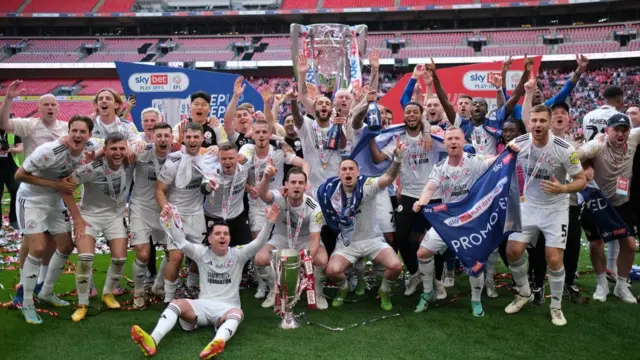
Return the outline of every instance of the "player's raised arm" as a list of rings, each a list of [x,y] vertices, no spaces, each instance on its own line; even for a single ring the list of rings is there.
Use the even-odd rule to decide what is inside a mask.
[[[259,233],[256,238],[243,248],[238,249],[238,257],[242,259],[248,260],[254,257],[256,254],[269,239],[273,226],[276,220],[280,213],[280,207],[275,203],[274,203],[265,209],[266,214],[265,219],[266,219],[265,224]]]

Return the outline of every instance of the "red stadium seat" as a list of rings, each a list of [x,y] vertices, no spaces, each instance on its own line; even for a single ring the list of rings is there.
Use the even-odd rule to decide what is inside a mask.
[[[84,87],[78,93],[78,95],[96,95],[100,89],[105,88],[110,88],[114,90],[120,94],[124,94],[121,83],[118,79],[93,79],[82,81],[78,86]]]
[[[447,33],[444,32],[440,33],[429,32],[431,33],[420,33],[404,34],[404,37],[409,40],[408,45],[412,47],[419,47],[440,46],[444,45],[455,46],[466,46],[465,38],[473,36],[473,32]]]
[[[62,13],[85,12],[91,12],[99,0],[66,0],[62,1],[40,0],[32,0],[21,13]]]
[[[111,52],[96,52],[79,61],[82,62],[89,63],[112,62],[116,61],[129,62],[137,62],[143,60],[141,59],[147,55],[143,54],[131,53]]]
[[[101,13],[110,12],[127,12],[131,10],[136,0],[104,0],[103,5],[98,8],[95,12],[103,12]]]
[[[390,7],[394,6],[394,0],[324,0],[324,8],[346,8],[369,7]]]
[[[37,108],[37,102],[28,102],[14,101],[11,106],[11,112],[17,117],[30,117],[34,116],[38,117]]]
[[[7,13],[16,12],[19,8],[25,1],[26,0],[4,0],[0,1],[0,13]]]
[[[401,6],[410,6],[433,5],[445,5],[466,4],[473,4],[475,0],[401,0]]]
[[[482,56],[506,56],[526,54],[533,55],[545,55],[550,53],[550,47],[545,45],[534,45],[530,46],[486,46],[482,48],[481,53]]]
[[[218,51],[231,48],[230,47],[233,43],[239,41],[243,41],[246,39],[243,37],[222,37],[218,38],[181,38],[173,40],[178,44],[178,50],[187,51],[201,52],[214,51]]]
[[[69,63],[76,62],[83,56],[79,53],[20,53],[9,57],[3,60],[3,62],[8,63]]]
[[[529,44],[542,43],[540,37],[551,32],[548,30],[523,30],[521,31],[484,31],[479,35],[487,37],[490,41],[491,39],[491,44]]]
[[[607,42],[586,43],[566,44],[562,44],[558,46],[557,52],[560,54],[589,53],[599,53],[614,52],[618,50],[620,46],[618,42],[612,41]]]
[[[173,51],[156,60],[156,61],[171,62],[179,62],[202,61],[231,61],[235,55],[231,51],[221,52],[206,52],[184,51]]]
[[[41,80],[23,80],[23,86],[21,87],[25,89],[25,95],[38,96],[49,93],[59,86],[71,86],[79,80],[71,79],[43,79]],[[6,95],[6,89],[15,79],[7,80],[0,84],[0,95]]]
[[[315,9],[317,6],[318,0],[284,0],[281,8],[286,10],[287,9]]]
[[[473,48],[469,47],[435,47],[433,48],[404,48],[399,51],[398,56],[400,58],[423,57],[467,57],[474,56],[474,52]]]

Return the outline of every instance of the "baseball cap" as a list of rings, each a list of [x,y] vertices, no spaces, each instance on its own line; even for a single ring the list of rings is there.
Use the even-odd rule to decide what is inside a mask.
[[[629,117],[626,115],[622,113],[616,113],[609,118],[607,124],[608,127],[612,127],[623,126],[631,127],[631,123]]]
[[[556,108],[560,107],[565,109],[568,113],[570,111],[570,107],[568,103],[564,101],[560,102],[557,102],[552,105],[551,108],[552,111]]]

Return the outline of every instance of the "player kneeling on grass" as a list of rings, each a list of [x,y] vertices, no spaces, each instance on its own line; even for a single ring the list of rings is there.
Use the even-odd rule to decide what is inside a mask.
[[[127,233],[124,223],[125,206],[133,173],[133,167],[123,164],[128,148],[126,136],[118,131],[107,135],[105,140],[104,151],[104,158],[79,167],[72,175],[73,181],[77,184],[84,184],[83,193],[79,208],[81,217],[86,224],[85,235],[80,238],[75,239],[78,252],[78,258],[76,274],[76,283],[78,294],[78,307],[72,316],[72,320],[76,322],[85,318],[88,310],[90,286],[95,249],[95,243],[99,232],[103,232],[111,252],[111,264],[108,269],[106,281],[102,293],[102,301],[111,309],[117,309],[121,306],[112,294],[123,275],[126,261],[128,240]]]
[[[328,259],[328,255],[320,240],[320,235],[323,219],[319,204],[311,197],[304,194],[307,186],[307,175],[298,167],[291,168],[286,176],[284,197],[278,190],[269,190],[269,184],[278,171],[271,163],[264,171],[264,176],[258,188],[258,194],[263,201],[268,204],[275,203],[280,207],[286,209],[276,221],[271,240],[259,251],[254,260],[258,275],[266,282],[270,289],[267,299],[261,305],[266,308],[274,307],[277,289],[275,282],[276,278],[274,270],[270,265],[271,250],[292,249],[296,250],[309,249],[313,261],[316,297],[318,309],[327,309],[328,305],[323,295],[322,280]]]
[[[327,276],[337,284],[339,288],[338,292],[332,303],[335,308],[342,305],[349,288],[345,278],[345,270],[359,259],[366,257],[384,266],[385,270],[381,285],[378,292],[381,300],[381,308],[388,311],[392,309],[390,298],[390,282],[395,280],[402,271],[402,265],[398,257],[376,229],[376,197],[379,192],[386,191],[387,187],[398,177],[406,149],[406,145],[400,143],[399,138],[394,151],[394,159],[391,166],[384,175],[374,178],[361,176],[357,163],[351,159],[342,160],[339,166],[339,177],[331,177],[319,186],[317,193],[326,223],[336,232],[340,231],[337,244],[327,266]]]
[[[209,359],[221,353],[224,349],[225,344],[235,333],[243,316],[240,304],[239,286],[244,265],[250,260],[267,241],[273,225],[279,214],[279,208],[275,203],[267,211],[265,225],[255,240],[242,248],[229,247],[230,239],[229,227],[222,221],[216,222],[208,238],[210,247],[191,243],[185,240],[180,216],[174,206],[167,205],[163,208],[160,218],[171,242],[187,256],[197,263],[200,270],[200,297],[195,300],[185,299],[173,300],[162,314],[156,327],[150,335],[137,325],[133,326],[131,330],[132,339],[141,349],[145,356],[153,356],[160,341],[174,326],[179,319],[181,327],[187,332],[199,327],[214,325],[217,329],[215,337],[200,353],[200,359]]]

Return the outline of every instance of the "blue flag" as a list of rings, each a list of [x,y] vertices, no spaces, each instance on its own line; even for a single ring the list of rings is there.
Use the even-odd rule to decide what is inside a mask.
[[[423,214],[450,249],[456,254],[470,275],[477,275],[482,272],[489,255],[501,244],[510,233],[521,231],[519,189],[516,173],[516,155],[511,149],[506,149],[474,184],[466,197],[459,202],[427,205],[423,207]]]
[[[588,211],[590,214],[585,214],[585,218],[589,218],[589,215],[596,225],[604,242],[608,242],[614,240],[629,237],[632,233],[625,222],[601,191],[597,186],[594,181],[591,181],[586,188],[579,193],[584,200],[585,206],[584,211]]]
[[[369,148],[371,139],[375,139],[377,148],[381,150],[394,140],[396,136],[400,134],[406,130],[406,125],[400,125],[391,127],[378,131],[372,131],[367,128],[364,129],[359,140],[354,147],[351,153],[350,157],[355,160],[359,167],[361,174],[370,177],[379,177],[391,166],[391,160],[385,160],[378,164],[374,162]],[[440,160],[447,156],[444,146],[444,140],[440,135],[431,134],[432,142],[432,151],[436,151],[440,152]],[[464,152],[475,153],[474,148],[470,145],[465,145]]]
[[[197,91],[203,91],[211,95],[211,111],[210,116],[216,116],[222,121],[229,103],[233,95],[233,85],[239,75],[235,74],[196,70],[174,67],[166,67],[133,63],[115,62],[118,75],[124,91],[127,96],[135,93],[136,99],[136,108],[131,114],[137,127],[141,130],[141,110],[150,107],[155,107],[160,111],[167,123],[173,125],[189,117],[190,94]],[[263,110],[263,101],[261,95],[245,80],[246,88],[238,103],[249,102],[258,110]]]

